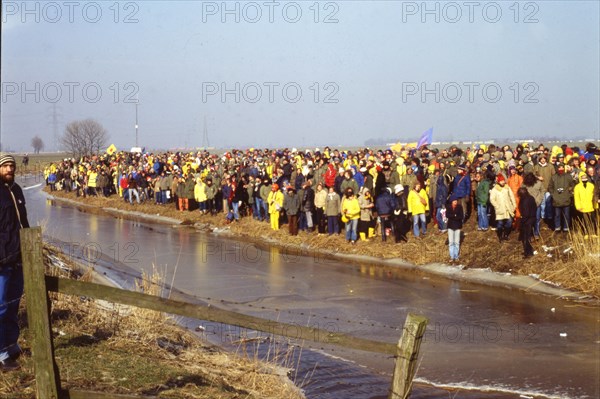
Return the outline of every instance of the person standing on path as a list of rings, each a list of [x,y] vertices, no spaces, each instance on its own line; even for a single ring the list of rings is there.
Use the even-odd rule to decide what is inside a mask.
[[[464,215],[464,211],[461,204],[459,203],[459,199],[454,199],[446,210],[447,224],[449,247],[450,260],[452,264],[459,261],[461,231],[463,226]]]
[[[15,370],[20,367],[16,360],[21,355],[21,350],[17,342],[19,337],[18,312],[20,299],[23,293],[23,277],[20,242],[20,228],[29,228],[23,192],[21,188],[14,180],[16,168],[16,162],[12,155],[0,153],[0,369],[4,371]]]

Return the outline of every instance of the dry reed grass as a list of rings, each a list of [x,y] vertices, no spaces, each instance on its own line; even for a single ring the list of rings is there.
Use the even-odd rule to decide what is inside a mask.
[[[185,398],[222,399],[245,398],[300,399],[304,396],[285,376],[280,366],[223,352],[217,348],[205,344],[190,332],[175,324],[172,318],[160,312],[120,305],[82,297],[52,293],[52,327],[56,351],[55,356],[60,371],[62,388],[145,395],[154,395],[160,398]],[[0,374],[0,398],[35,398],[35,384],[32,358],[27,354],[21,359],[22,369],[17,372]],[[136,289],[141,292],[160,296],[165,279],[155,269],[150,276],[144,275],[136,283]],[[73,273],[64,268],[52,267],[47,269],[47,274],[62,277],[73,277]],[[51,258],[65,260],[55,249],[45,248],[44,252],[47,264]],[[29,332],[25,327],[23,334],[23,347],[28,348]],[[93,270],[77,278],[89,281]],[[24,322],[25,305],[20,314]]]

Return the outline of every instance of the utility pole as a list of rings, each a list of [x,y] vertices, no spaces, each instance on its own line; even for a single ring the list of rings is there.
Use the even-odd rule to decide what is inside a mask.
[[[58,133],[59,119],[62,116],[57,112],[57,108],[56,103],[53,103],[52,106],[51,125],[53,129],[53,136],[54,150],[58,152],[59,150],[59,137]]]

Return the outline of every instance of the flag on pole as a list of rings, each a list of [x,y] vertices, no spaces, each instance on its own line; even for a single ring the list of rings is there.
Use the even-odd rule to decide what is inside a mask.
[[[417,149],[422,149],[420,148],[426,145],[430,145],[432,143],[433,127],[423,133],[420,138],[417,145]]]
[[[107,148],[106,152],[110,155],[113,155],[117,150],[116,146],[113,144],[112,144]]]

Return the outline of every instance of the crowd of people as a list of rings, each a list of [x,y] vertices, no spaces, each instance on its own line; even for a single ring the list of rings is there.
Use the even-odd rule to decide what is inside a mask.
[[[399,151],[363,149],[350,152],[329,148],[300,151],[293,149],[263,149],[234,150],[218,155],[207,151],[189,152],[99,154],[50,164],[43,173],[51,190],[75,191],[78,196],[119,196],[132,205],[150,201],[160,206],[174,206],[177,210],[224,216],[229,224],[246,217],[268,223],[274,231],[287,223],[290,235],[297,235],[299,230],[317,234],[339,234],[344,230],[346,240],[351,244],[380,235],[382,240],[407,241],[411,231],[414,239],[420,239],[432,230],[448,235],[450,262],[459,261],[462,225],[474,214],[477,220],[477,230],[483,233],[493,229],[500,242],[507,241],[513,231],[518,230],[525,257],[534,256],[531,240],[540,236],[540,229],[545,225],[559,233],[575,228],[585,229],[585,234],[596,234],[600,186],[599,150],[593,142],[581,148],[565,145],[549,148],[541,144],[535,147],[526,143],[513,146],[480,145],[463,148],[454,145],[442,150],[425,147],[419,149],[403,148]]]

